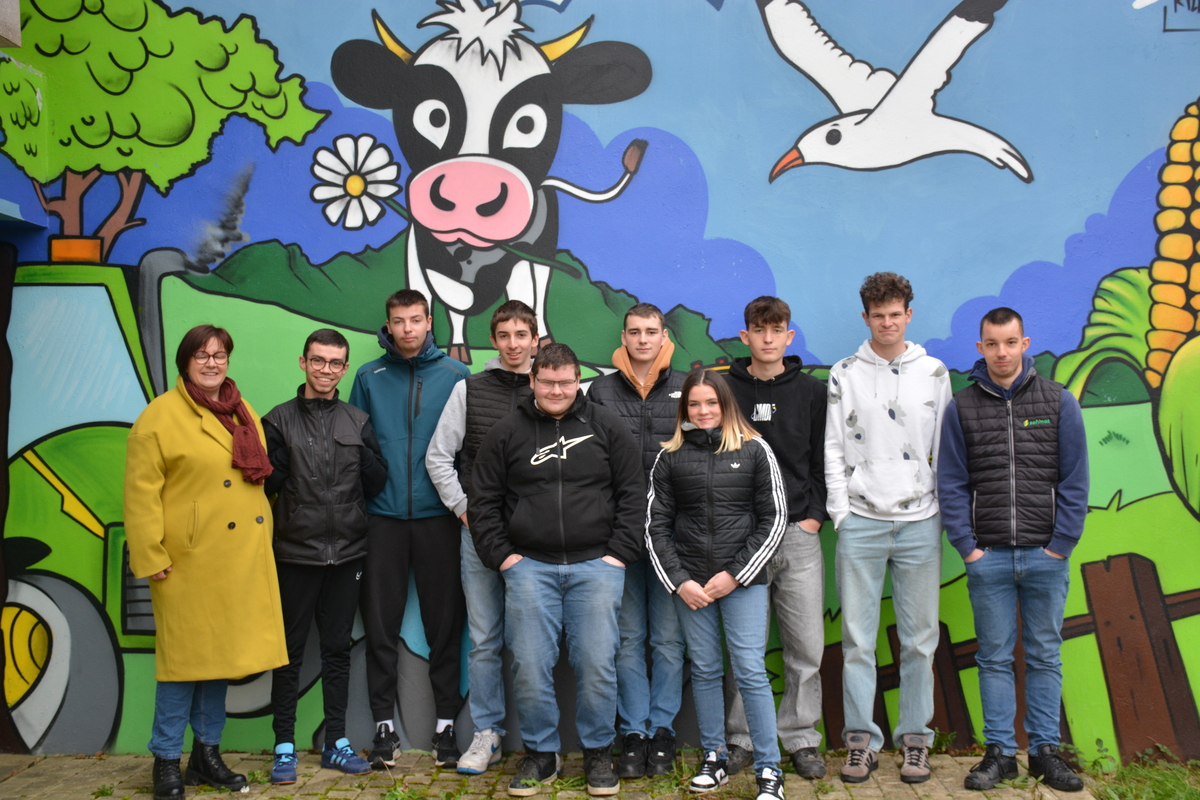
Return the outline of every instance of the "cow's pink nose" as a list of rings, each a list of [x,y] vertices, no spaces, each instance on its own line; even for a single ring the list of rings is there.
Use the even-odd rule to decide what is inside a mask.
[[[449,242],[461,240],[472,246],[481,247],[515,239],[526,229],[532,213],[534,199],[533,188],[523,174],[504,162],[482,156],[469,156],[449,160],[430,167],[413,178],[409,188],[410,208],[417,223],[427,228],[439,239]]]

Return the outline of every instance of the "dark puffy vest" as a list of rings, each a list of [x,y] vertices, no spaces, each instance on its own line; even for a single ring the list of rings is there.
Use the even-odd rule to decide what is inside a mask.
[[[274,506],[274,549],[277,560],[286,563],[318,565],[345,563],[366,556],[367,513],[360,472],[362,429],[369,419],[367,413],[345,402],[297,398],[274,408],[265,418],[279,430],[287,444],[290,462],[289,477]]]
[[[475,457],[485,436],[495,424],[516,409],[519,403],[532,395],[528,374],[511,372],[503,369],[490,369],[469,376],[466,380],[466,418],[463,444],[459,454],[458,475],[465,494],[470,495],[470,479]]]
[[[979,546],[1046,546],[1054,530],[1056,510],[1056,490],[1059,479],[1058,430],[1062,385],[1039,377],[1034,371],[1018,389],[1012,400],[1007,402],[988,387],[975,382],[957,394],[956,405],[965,440],[972,497],[972,524]]]
[[[641,450],[644,470],[648,476],[661,449],[661,443],[670,440],[674,435],[676,418],[680,401],[680,394],[686,375],[668,367],[660,374],[644,401],[626,376],[619,371],[595,380],[588,392],[588,399],[611,409],[626,421]]]

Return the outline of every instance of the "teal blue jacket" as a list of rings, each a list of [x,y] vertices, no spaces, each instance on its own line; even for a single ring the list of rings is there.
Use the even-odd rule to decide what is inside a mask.
[[[368,513],[400,519],[419,519],[451,514],[442,502],[425,468],[426,451],[444,407],[454,386],[469,374],[469,369],[437,348],[430,334],[421,352],[412,359],[403,357],[395,347],[387,330],[384,326],[378,334],[385,355],[358,368],[349,402],[369,414],[388,468],[387,485],[381,493],[367,501]]]

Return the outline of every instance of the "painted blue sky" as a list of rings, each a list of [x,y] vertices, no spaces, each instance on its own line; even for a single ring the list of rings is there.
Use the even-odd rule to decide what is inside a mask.
[[[644,169],[623,198],[604,207],[563,202],[561,245],[585,259],[594,276],[667,308],[681,301],[713,318],[716,337],[736,334],[742,305],[757,293],[775,291],[790,303],[810,351],[826,364],[853,350],[865,335],[856,290],[865,274],[890,268],[911,278],[917,295],[910,338],[939,347],[952,367],[969,356],[971,319],[991,295],[1019,303],[1023,286],[1038,287],[1034,349],[1066,350],[1076,342],[1095,280],[1113,267],[1148,264],[1153,247],[1150,198],[1135,193],[1155,191],[1154,158],[1176,117],[1199,95],[1200,32],[1164,33],[1162,2],[1135,11],[1130,0],[1008,0],[993,28],[967,51],[936,101],[939,113],[969,120],[1012,141],[1030,163],[1037,179],[1030,185],[972,155],[946,155],[875,173],[808,165],[767,184],[768,170],[804,129],[836,113],[824,95],[776,54],[751,0],[569,1],[564,8],[528,4],[522,14],[536,40],[553,39],[596,15],[589,39],[633,42],[649,55],[655,72],[650,88],[638,98],[614,105],[572,106],[555,171],[592,187],[607,185],[625,142],[637,135],[652,140]],[[336,114],[300,149],[285,144],[267,175],[305,192],[310,151],[341,133],[374,132],[387,142],[390,126],[385,116],[357,108],[339,109],[328,70],[331,52],[349,38],[375,38],[369,13],[374,6],[413,49],[441,30],[415,27],[436,5],[412,0],[383,5],[353,0],[198,0],[189,6],[230,21],[252,8],[263,36],[277,46],[286,69],[315,83],[309,101]],[[844,48],[874,65],[900,72],[956,0],[809,0],[814,17]],[[362,234],[313,230],[310,258],[389,240],[399,226],[388,220]],[[217,207],[227,173],[236,169],[232,156],[179,186],[194,194],[194,230],[204,218],[199,209]],[[232,122],[223,145],[241,157],[255,135],[250,125]],[[153,237],[149,227],[121,241],[129,260]],[[1108,220],[1106,245],[1086,238]],[[633,233],[617,224],[632,219],[645,223]],[[189,246],[180,228],[175,246]],[[270,213],[289,214],[287,201]]]

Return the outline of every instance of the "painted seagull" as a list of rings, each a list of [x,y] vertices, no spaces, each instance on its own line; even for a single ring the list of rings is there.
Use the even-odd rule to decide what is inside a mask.
[[[978,155],[1000,168],[1007,168],[1027,183],[1033,180],[1032,170],[1017,149],[1002,138],[979,126],[935,113],[935,95],[950,82],[950,72],[968,47],[992,26],[995,13],[1007,0],[963,0],[941,23],[898,77],[887,69],[878,69],[844,51],[818,24],[800,0],[756,0],[772,43],[783,58],[817,85],[841,113],[807,129],[770,172],[770,182],[789,169],[806,164],[824,164],[857,170],[877,170],[900,166],[925,157],[957,152]]]

